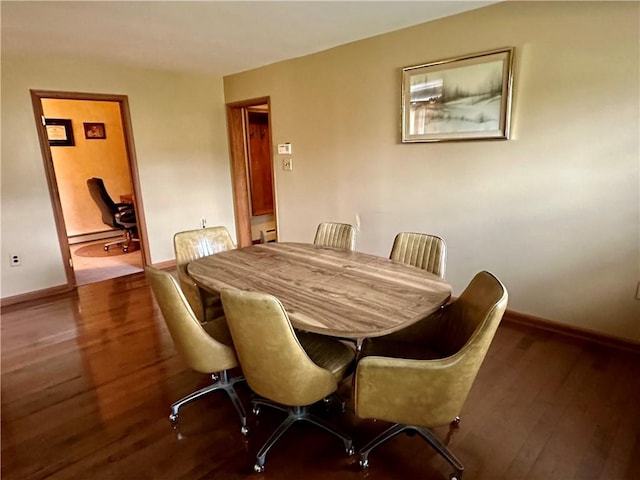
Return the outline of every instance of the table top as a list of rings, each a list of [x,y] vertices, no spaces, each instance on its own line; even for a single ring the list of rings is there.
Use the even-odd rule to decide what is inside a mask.
[[[282,302],[294,327],[307,331],[345,338],[374,337],[394,332],[418,321],[434,312],[450,298],[451,286],[439,277],[419,268],[369,254],[300,243],[267,243],[219,253],[198,259],[188,264],[187,272],[201,288],[214,293],[229,287],[272,294]]]

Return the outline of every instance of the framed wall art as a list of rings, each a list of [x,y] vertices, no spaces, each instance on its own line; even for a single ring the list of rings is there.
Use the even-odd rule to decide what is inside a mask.
[[[83,124],[85,136],[86,139],[106,139],[106,132],[104,123],[89,123],[85,122]]]
[[[65,119],[45,118],[44,122],[48,140],[50,146],[75,146],[71,119]]]
[[[403,68],[402,75],[402,143],[501,139],[505,140],[509,138],[510,128],[510,116],[513,76],[512,68],[514,48],[509,47]]]

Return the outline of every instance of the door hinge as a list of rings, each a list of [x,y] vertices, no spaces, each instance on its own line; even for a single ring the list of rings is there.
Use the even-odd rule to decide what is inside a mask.
[[[72,258],[69,258],[68,261],[70,267],[73,268],[73,262]]]
[[[44,115],[41,115],[41,119],[43,127],[44,126],[46,126],[46,120]]]

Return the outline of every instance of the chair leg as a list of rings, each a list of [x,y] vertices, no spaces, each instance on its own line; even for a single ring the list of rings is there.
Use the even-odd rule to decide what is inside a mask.
[[[125,253],[127,253],[132,242],[140,242],[140,238],[135,238],[132,233],[128,228],[123,231],[123,237],[116,241],[112,241],[107,243],[105,243],[103,247],[105,251],[108,251],[111,246],[118,245],[122,248]]]
[[[283,406],[268,399],[261,397],[256,397],[251,400],[253,414],[258,415],[260,412],[260,406],[265,406],[273,408],[287,413],[290,409]]]
[[[343,441],[345,447],[346,453],[350,456],[354,454],[355,452],[353,445],[352,439],[348,436],[337,430],[321,419],[312,414],[307,414],[299,418],[299,420],[303,420],[315,425],[325,430],[330,433],[339,438]]]
[[[454,468],[456,476],[454,477],[460,480],[462,477],[464,467],[461,462],[445,444],[429,429],[420,427],[412,427],[415,431],[435,449],[439,454],[443,456],[448,463]]]
[[[242,426],[241,430],[243,434],[247,434],[247,417],[243,406],[234,388],[235,384],[241,381],[244,381],[244,377],[240,376],[229,379],[227,370],[216,374],[212,374],[212,379],[219,378],[213,384],[198,390],[182,398],[171,405],[171,413],[169,417],[174,427],[178,419],[178,411],[183,406],[218,390],[224,390],[230,398],[240,417]]]
[[[401,433],[409,430],[416,432],[426,441],[454,468],[455,472],[451,477],[461,480],[464,468],[461,462],[441,440],[427,428],[407,425],[395,424],[383,432],[363,447],[360,451],[360,467],[367,468],[369,464],[368,460],[368,456],[371,451],[383,443]]]
[[[307,407],[294,407],[286,409],[265,399],[256,399],[251,403],[274,407],[280,410],[285,410],[289,413],[286,418],[272,434],[261,448],[257,454],[254,469],[258,474],[264,471],[264,465],[267,453],[278,440],[289,428],[293,424],[298,421],[306,421],[319,427],[333,434],[342,440],[349,455],[354,454],[352,443],[352,439],[338,431],[320,419],[310,414]]]
[[[219,383],[221,388],[227,393],[240,417],[241,421],[241,432],[246,436],[248,432],[247,423],[247,416],[243,405],[235,389],[235,384],[245,380],[244,376],[239,376],[229,379],[227,371],[224,371],[219,374]]]
[[[112,241],[104,244],[103,249],[106,251],[108,251],[110,247],[116,245],[120,246],[128,244],[128,239],[125,233],[123,233],[123,236],[117,240]]]
[[[131,230],[127,229],[125,231],[126,240],[122,248],[125,253],[129,252],[130,245],[134,242],[138,242],[138,244],[140,243],[140,239],[135,237],[134,236]]]
[[[346,409],[346,403],[342,398],[337,392],[333,392],[330,396],[324,398],[323,401],[324,404],[327,409],[328,410],[331,405],[335,400],[339,406],[341,413],[344,413]]]
[[[411,427],[405,425],[395,424],[380,434],[364,446],[360,451],[360,459],[359,463],[362,468],[366,468],[369,466],[368,457],[369,453],[375,448]]]
[[[264,472],[264,466],[266,455],[271,448],[275,443],[297,419],[289,415],[278,427],[271,435],[265,443],[261,448],[257,454],[256,459],[256,463],[254,466],[254,470],[258,473]]]

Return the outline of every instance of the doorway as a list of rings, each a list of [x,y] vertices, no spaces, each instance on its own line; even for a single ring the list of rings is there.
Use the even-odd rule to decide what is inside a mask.
[[[277,241],[277,217],[273,168],[273,150],[272,145],[269,97],[227,104],[227,116],[230,145],[237,241],[239,248],[256,243]]]
[[[67,278],[67,287],[72,288],[76,286],[134,273],[149,264],[145,225],[134,151],[127,97],[118,95],[41,91],[32,90],[31,95],[55,220],[57,232]],[[132,203],[135,211],[139,242],[135,242],[136,248],[123,249],[121,245],[105,246],[123,237],[123,231],[105,223],[100,210],[90,194],[86,181],[93,177],[102,178],[109,195],[115,203]],[[53,139],[50,124],[64,123],[67,130],[60,132],[66,140]]]

